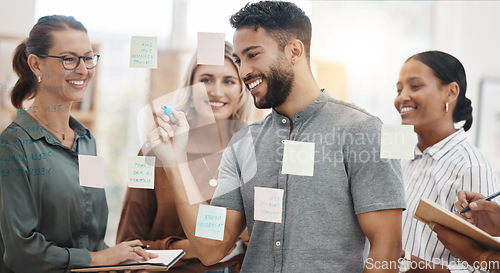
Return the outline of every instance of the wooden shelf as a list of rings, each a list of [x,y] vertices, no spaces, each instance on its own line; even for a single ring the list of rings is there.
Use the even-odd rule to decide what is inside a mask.
[[[0,115],[15,115],[16,111],[16,109],[10,109],[1,107],[0,110]]]
[[[72,116],[87,126],[88,123],[94,123],[96,119],[96,113],[93,111],[86,111],[72,110],[71,112],[71,116]]]
[[[28,37],[17,36],[11,35],[4,35],[0,34],[0,40],[15,40],[20,41],[26,38]]]

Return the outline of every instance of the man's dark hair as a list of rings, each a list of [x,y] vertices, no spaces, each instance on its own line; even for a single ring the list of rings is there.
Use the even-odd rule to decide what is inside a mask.
[[[312,28],[310,20],[304,12],[294,4],[289,2],[275,1],[263,1],[255,3],[248,3],[236,13],[230,17],[230,23],[233,28],[238,29],[249,26],[254,26],[256,31],[260,27],[264,28],[277,42],[280,47],[284,48],[291,40],[295,38],[301,41],[304,45],[307,60],[310,61],[310,49]]]

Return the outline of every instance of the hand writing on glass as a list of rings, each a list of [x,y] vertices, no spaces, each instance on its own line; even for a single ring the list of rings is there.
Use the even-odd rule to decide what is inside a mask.
[[[155,109],[156,119],[153,128],[150,128],[146,136],[148,143],[152,148],[157,158],[162,161],[164,167],[173,166],[177,163],[186,161],[186,148],[188,140],[189,125],[183,112],[175,110],[172,113],[177,122],[177,124],[172,123],[170,118],[164,112],[160,107],[159,109]]]

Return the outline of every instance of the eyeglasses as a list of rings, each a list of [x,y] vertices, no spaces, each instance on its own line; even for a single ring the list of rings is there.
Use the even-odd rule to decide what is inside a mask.
[[[92,69],[97,65],[100,55],[98,54],[91,54],[84,56],[78,56],[75,54],[72,54],[63,56],[41,55],[37,55],[40,57],[45,57],[58,58],[62,60],[62,64],[65,69],[68,70],[72,70],[76,68],[80,63],[80,59],[83,59],[84,64],[87,69]]]

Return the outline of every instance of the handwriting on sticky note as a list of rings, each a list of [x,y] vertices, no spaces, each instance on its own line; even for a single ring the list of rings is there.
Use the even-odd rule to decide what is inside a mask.
[[[85,187],[104,188],[104,161],[103,157],[96,156],[78,155],[79,163],[79,179],[80,185]]]
[[[198,32],[197,62],[198,64],[213,65],[224,65],[225,38],[225,33]]]
[[[157,37],[152,37],[132,36],[131,42],[130,53],[130,67],[149,68],[157,69],[157,59],[158,54],[157,45]]]
[[[223,240],[225,223],[226,217],[226,208],[207,205],[200,204],[197,219],[195,234],[195,236],[217,240]]]
[[[265,188],[261,187],[254,187],[255,194],[254,199],[254,220],[278,223],[282,223],[282,207],[284,190],[282,189]]]
[[[416,142],[415,134],[413,125],[398,125],[382,124],[381,136],[380,155],[381,158],[396,159],[414,159],[414,150]]]
[[[155,157],[145,156],[132,156],[128,158],[128,186],[131,188],[135,188],[154,189],[154,175]]]
[[[282,171],[283,174],[287,174],[305,176],[314,176],[314,165],[315,147],[315,143],[303,142],[287,140],[283,140],[284,148],[283,152]]]

